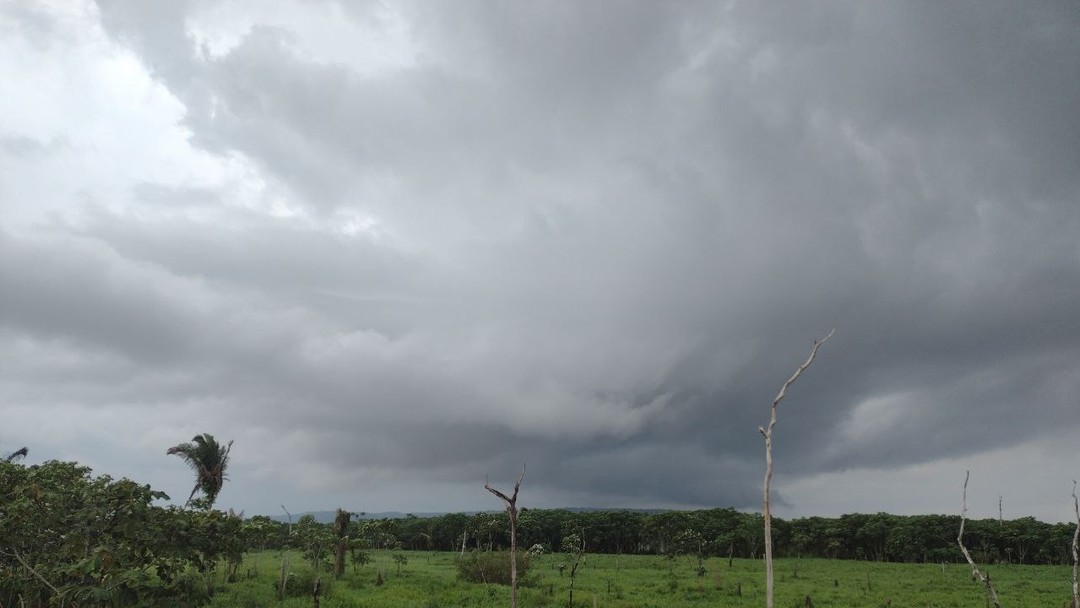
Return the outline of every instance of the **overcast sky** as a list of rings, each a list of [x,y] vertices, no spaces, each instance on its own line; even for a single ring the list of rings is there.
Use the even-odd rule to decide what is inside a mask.
[[[260,514],[319,509],[430,511],[501,508],[481,485],[510,486],[524,461],[523,506],[760,508],[765,425],[771,401],[817,339],[837,329],[779,408],[774,491],[783,517],[854,512],[959,513],[964,470],[971,470],[969,506],[974,516],[1027,516],[1061,522],[1072,518],[1071,480],[1080,476],[1080,11],[1075,2],[629,2],[617,1],[491,2],[0,0],[0,452],[29,446],[31,462],[66,458],[152,485],[183,501],[194,478],[166,448],[204,432],[235,442],[221,505]]]

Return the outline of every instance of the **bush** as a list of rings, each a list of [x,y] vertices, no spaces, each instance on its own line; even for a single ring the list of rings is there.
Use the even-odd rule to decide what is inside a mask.
[[[301,570],[301,571],[288,573],[285,586],[285,597],[299,597],[312,595],[316,576],[314,572],[309,570]],[[279,581],[274,581],[273,586],[276,592],[279,588]]]
[[[510,585],[510,563],[509,552],[478,552],[474,551],[457,560],[457,568],[460,579],[471,582]],[[519,581],[525,577],[530,562],[528,553],[519,550],[517,554],[517,571]]]

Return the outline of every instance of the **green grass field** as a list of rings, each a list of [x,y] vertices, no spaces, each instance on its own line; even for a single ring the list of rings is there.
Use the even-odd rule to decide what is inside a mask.
[[[981,608],[988,605],[981,584],[972,580],[967,565],[898,564],[814,559],[783,559],[776,562],[776,606],[783,608],[803,608],[808,595],[816,608],[889,607]],[[726,559],[712,558],[705,563],[707,573],[699,578],[694,563],[685,558],[673,560],[656,556],[587,555],[575,582],[574,606],[611,608],[756,607],[764,606],[764,569],[762,560],[735,560],[730,568]],[[344,578],[336,581],[324,573],[321,608],[403,608],[500,607],[509,605],[509,587],[458,581],[454,553],[407,552],[408,563],[399,572],[390,551],[372,551],[374,561],[355,572],[350,566]],[[1009,608],[1057,608],[1068,605],[1071,595],[1071,567],[998,565],[988,568],[1003,605]],[[279,603],[273,591],[282,559],[278,551],[247,554],[238,583],[220,586],[212,607],[311,607],[312,597],[293,597]],[[569,577],[560,575],[556,566],[564,557],[556,553],[534,561],[519,591],[522,608],[567,606]],[[290,557],[292,572],[311,571],[297,553]],[[382,572],[384,584],[376,586],[377,573]]]

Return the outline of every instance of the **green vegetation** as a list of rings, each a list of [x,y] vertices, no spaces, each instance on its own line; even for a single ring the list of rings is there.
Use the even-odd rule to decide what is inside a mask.
[[[179,456],[196,474],[195,484],[187,503],[193,503],[194,495],[201,490],[203,494],[202,501],[198,506],[211,509],[224,484],[232,441],[222,447],[209,432],[194,437],[192,442],[179,444],[168,449],[166,454]]]
[[[208,600],[219,577],[218,564],[224,562],[227,566],[221,577],[234,572],[245,548],[241,519],[218,511],[194,511],[153,506],[154,499],[167,498],[164,494],[130,480],[91,475],[90,469],[73,463],[52,461],[39,465],[27,466],[0,460],[0,606],[24,606],[28,608],[47,606],[198,606]]]
[[[696,556],[608,555],[585,554],[574,584],[575,606],[592,607],[617,608],[761,607],[765,598],[762,560],[734,559],[729,567],[727,557],[704,559],[705,575],[699,576]],[[982,588],[970,581],[970,568],[961,564],[909,564],[840,560],[784,558],[776,560],[776,599],[778,607],[804,607],[808,595],[815,607],[902,607],[967,608],[986,605]],[[393,550],[371,551],[372,563],[335,581],[323,571],[321,608],[476,607],[507,607],[511,590],[505,585],[468,582],[459,577],[458,553],[413,551],[398,575]],[[1060,607],[1070,599],[1070,566],[1027,566],[1003,564],[989,568],[1008,608]],[[310,608],[313,575],[298,555],[291,561],[304,567],[293,576],[304,583],[305,594],[278,602],[274,591],[280,552],[249,554],[246,563],[260,564],[238,582],[221,588],[211,606],[223,607],[279,606],[283,608]],[[570,557],[556,552],[533,562],[519,589],[521,606],[565,608],[569,595],[569,569],[560,577],[558,566]],[[508,555],[502,552],[494,563],[503,563]],[[380,575],[385,584],[375,584]],[[465,560],[477,559],[467,553]]]
[[[764,548],[762,515],[726,508],[694,511],[643,512],[631,511],[597,511],[575,512],[559,509],[529,509],[520,514],[517,531],[519,547],[541,546],[547,551],[560,549],[566,536],[577,533],[587,553],[717,556],[754,559],[760,557]],[[955,540],[960,524],[960,515],[934,515],[902,516],[879,513],[846,515],[836,518],[811,517],[788,520],[773,518],[773,539],[776,556],[794,558],[819,558],[922,563],[935,563],[963,560]],[[459,552],[464,532],[469,549],[489,550],[509,547],[509,523],[504,515],[496,513],[463,514],[458,513],[426,518],[414,517],[353,522],[349,537],[366,539],[372,548],[388,548],[398,544],[407,549],[435,549]],[[979,519],[966,521],[965,542],[979,564],[1071,564],[1070,546],[1075,523],[1047,524],[1028,517],[1013,520]]]
[[[506,585],[511,585],[510,558],[509,552],[497,551],[473,551],[458,557],[455,561],[458,573],[458,578],[464,581],[476,583],[488,583]],[[523,556],[520,552],[516,557],[517,572],[523,579],[527,573],[531,558],[527,555]]]
[[[135,481],[92,475],[88,467],[53,461],[29,467],[10,458],[0,459],[0,606],[65,607],[311,606],[315,588],[320,588],[321,607],[440,606],[506,606],[510,600],[509,521],[501,512],[355,521],[340,511],[333,526],[304,514],[293,526],[261,515],[247,519],[210,508],[223,480],[228,451],[204,434],[201,444],[216,461],[193,465],[202,499],[190,501],[196,508],[159,507],[152,503],[167,496]],[[690,512],[573,511],[533,509],[519,512],[518,545],[530,549],[518,553],[521,606],[604,606],[608,607],[761,606],[765,597],[762,516],[723,508]],[[773,521],[777,606],[983,606],[983,587],[974,583],[955,542],[960,516],[898,516],[882,514]],[[984,571],[991,574],[1004,606],[1067,606],[1071,595],[1070,547],[1076,524],[1047,524],[1026,517],[1014,521],[970,520],[963,539]],[[215,472],[209,484],[201,471]],[[353,568],[344,570],[346,555]]]

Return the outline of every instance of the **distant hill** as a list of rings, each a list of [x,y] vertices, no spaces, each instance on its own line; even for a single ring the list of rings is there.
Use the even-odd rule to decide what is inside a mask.
[[[383,512],[363,512],[353,511],[353,518],[361,520],[396,519],[403,519],[411,515],[422,518],[438,517],[450,513],[464,513],[468,515],[474,515],[480,513],[502,513],[502,508],[483,511],[418,512],[407,513],[395,511]],[[588,512],[613,511],[626,511],[650,514],[666,512],[670,509],[603,508],[591,507],[562,507],[560,508],[540,508],[536,510],[564,510],[577,513]],[[333,523],[337,511],[307,511],[292,514],[292,520],[294,524],[301,517],[309,514],[314,516],[318,523]],[[267,515],[271,519],[282,522],[288,522],[287,515],[283,514]]]
[[[371,513],[352,511],[353,519],[369,520],[382,519],[402,519],[411,514],[394,511],[388,512],[375,512]],[[336,515],[336,511],[307,511],[307,512],[292,513],[292,520],[294,524],[299,518],[305,515],[313,515],[318,523],[332,523]],[[267,516],[274,520],[284,522],[288,522],[288,518],[284,513]],[[432,517],[442,515],[443,513],[419,513],[410,513],[418,517]],[[477,512],[471,512],[470,515]]]

